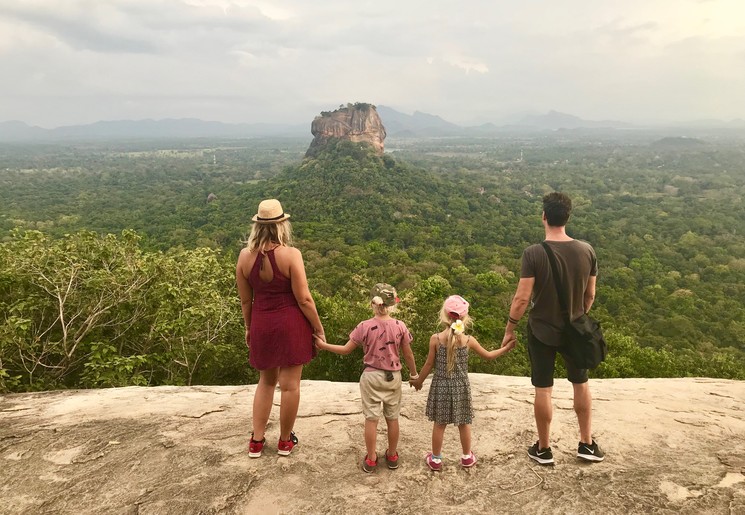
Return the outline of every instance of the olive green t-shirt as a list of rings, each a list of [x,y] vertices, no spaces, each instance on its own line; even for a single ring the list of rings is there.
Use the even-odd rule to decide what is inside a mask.
[[[545,250],[539,243],[526,248],[522,256],[521,278],[535,278],[532,296],[532,307],[529,314],[528,323],[534,336],[546,345],[559,346],[561,341],[561,332],[564,322],[553,279],[551,267]],[[578,240],[568,241],[546,241],[553,251],[555,256],[560,282],[568,296],[567,303],[572,321],[584,313],[584,294],[590,276],[596,276],[598,268],[595,251],[589,243]]]

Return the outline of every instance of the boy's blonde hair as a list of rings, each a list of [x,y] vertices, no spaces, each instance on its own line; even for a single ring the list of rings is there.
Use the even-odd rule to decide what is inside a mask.
[[[289,220],[284,220],[280,222],[268,224],[266,223],[253,223],[250,234],[248,238],[246,246],[249,252],[259,249],[263,249],[273,241],[285,246],[292,246],[292,229]]]
[[[377,316],[386,316],[396,311],[396,305],[399,300],[395,287],[386,283],[377,283],[372,288],[370,292],[371,306],[376,317]]]
[[[389,315],[393,313],[397,310],[396,306],[387,306],[383,304],[376,304],[374,298],[371,302],[371,306],[373,310],[374,316],[384,316]]]
[[[452,317],[451,313],[446,310],[444,303],[439,314],[441,324],[448,328],[449,333],[447,343],[446,341],[447,357],[447,374],[450,375],[454,369],[455,365],[455,358],[456,348],[460,347],[461,337],[463,335],[456,334],[454,330],[451,326],[457,319]],[[472,324],[472,318],[466,313],[459,318],[463,322],[466,331]]]

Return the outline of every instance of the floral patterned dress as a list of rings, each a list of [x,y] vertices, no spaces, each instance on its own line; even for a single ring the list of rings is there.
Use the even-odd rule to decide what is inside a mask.
[[[447,374],[447,348],[443,345],[439,345],[436,353],[433,378],[429,391],[426,409],[426,415],[428,419],[438,424],[471,424],[474,415],[470,385],[468,374],[468,346],[456,347],[455,365],[451,375]]]

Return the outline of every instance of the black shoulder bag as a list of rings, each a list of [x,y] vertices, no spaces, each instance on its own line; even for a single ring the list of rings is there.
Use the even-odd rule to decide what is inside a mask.
[[[546,252],[550,263],[555,287],[565,323],[562,333],[562,344],[566,345],[570,359],[578,369],[594,369],[606,358],[607,350],[607,345],[604,339],[599,322],[590,317],[585,313],[575,320],[570,320],[570,315],[567,304],[567,297],[559,281],[558,269],[553,251],[545,241],[541,243]]]

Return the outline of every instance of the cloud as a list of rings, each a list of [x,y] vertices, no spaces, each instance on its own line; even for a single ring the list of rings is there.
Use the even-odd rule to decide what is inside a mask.
[[[483,74],[488,73],[489,69],[487,65],[475,58],[465,56],[449,54],[444,56],[443,58],[446,63],[457,68],[464,70],[467,74],[473,71]]]
[[[81,11],[77,12],[73,10],[61,11],[39,8],[29,4],[0,5],[0,15],[15,19],[31,26],[38,30],[52,35],[76,49],[85,49],[108,53],[146,53],[155,51],[155,45],[145,38],[137,37],[133,34],[125,34],[115,19],[109,18],[117,14],[104,7],[93,8],[91,12]]]
[[[467,2],[421,0],[361,2],[339,0],[67,0],[28,0],[0,3],[0,68],[13,81],[0,81],[0,119],[21,119],[45,125],[134,117],[195,117],[233,121],[308,121],[316,113],[348,101],[363,101],[434,113],[456,122],[478,119],[497,122],[514,111],[558,109],[587,118],[645,119],[659,115],[669,118],[745,117],[745,100],[736,88],[744,86],[745,6],[738,0],[682,0],[673,10],[665,0],[628,0],[621,4],[609,2],[526,0],[518,4],[478,0]]]

